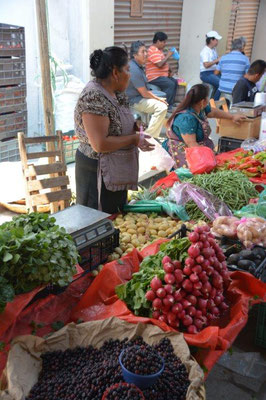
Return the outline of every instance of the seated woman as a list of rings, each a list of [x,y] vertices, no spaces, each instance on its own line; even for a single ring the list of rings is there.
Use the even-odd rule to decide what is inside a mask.
[[[206,146],[213,149],[214,145],[212,141],[209,137],[211,133],[211,129],[207,118],[218,118],[229,119],[238,124],[247,117],[240,114],[231,114],[209,106],[208,102],[209,102],[208,96],[209,90],[207,86],[203,84],[195,84],[188,92],[184,100],[180,103],[171,116],[168,121],[167,138],[162,145],[165,148],[175,161],[175,168],[186,166],[185,147]]]
[[[118,47],[109,47],[104,50],[95,50],[90,57],[90,66],[96,79],[89,82],[81,93],[76,106],[74,115],[75,123],[75,132],[81,142],[76,153],[76,167],[75,165],[77,203],[86,206],[104,211],[111,214],[121,210],[127,201],[127,190],[137,188],[138,176],[138,147],[145,151],[151,150],[155,147],[146,140],[147,136],[136,132],[133,116],[130,111],[128,101],[124,92],[129,82],[130,77],[127,52]]]

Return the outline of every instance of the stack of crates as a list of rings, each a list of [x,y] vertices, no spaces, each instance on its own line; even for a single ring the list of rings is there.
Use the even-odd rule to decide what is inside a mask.
[[[27,134],[27,118],[26,95],[26,75],[25,52],[25,35],[24,28],[0,23],[0,161],[14,161],[19,159],[19,154],[16,142],[17,133],[21,131]]]

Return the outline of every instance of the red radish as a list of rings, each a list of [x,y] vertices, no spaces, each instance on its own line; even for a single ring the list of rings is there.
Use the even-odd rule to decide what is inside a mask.
[[[203,263],[201,265],[202,268],[205,269],[209,266],[210,266],[210,262],[209,259],[205,259]]]
[[[170,325],[176,321],[176,314],[172,313],[174,312],[169,311],[167,314],[167,319]]]
[[[188,276],[192,273],[191,267],[190,267],[186,265],[185,266],[183,269],[183,273]]]
[[[189,316],[194,317],[196,314],[196,308],[192,306],[189,306],[186,311],[188,315],[191,315]]]
[[[205,240],[203,243],[203,248],[209,248],[210,246],[210,244],[208,240]]]
[[[217,257],[220,262],[226,261],[225,260],[225,256],[222,252],[218,252]]]
[[[192,305],[196,305],[197,303],[197,298],[196,297],[192,295],[188,295],[186,298]]]
[[[202,309],[201,309],[203,317],[205,317],[207,314],[207,310],[208,309],[204,308]]]
[[[162,263],[163,265],[167,263],[171,263],[172,261],[170,257],[166,255],[162,258]]]
[[[207,313],[207,318],[208,322],[210,322],[215,319],[215,315],[214,315],[210,313],[208,315]]]
[[[192,267],[192,271],[198,274],[202,272],[202,268],[201,265],[194,265],[196,266]]]
[[[214,303],[217,305],[221,304],[222,300],[223,300],[221,296],[219,295],[218,295],[214,297]]]
[[[198,333],[197,327],[194,325],[190,325],[189,327],[188,325],[187,332],[190,334],[194,334]]]
[[[210,309],[212,310],[210,310],[213,315],[218,316],[220,313],[218,307],[215,306]]]
[[[191,245],[188,250],[188,253],[190,257],[195,258],[200,255],[200,250],[198,246],[197,245],[196,243],[195,245]]]
[[[174,287],[172,285],[168,284],[167,283],[164,287],[164,288],[168,294],[173,294],[174,291]]]
[[[217,292],[216,288],[213,287],[210,293],[211,298],[214,298],[216,296]]]
[[[182,322],[184,326],[188,326],[192,324],[193,322],[192,318],[188,315],[185,315],[185,316],[182,321]]]
[[[193,286],[192,282],[188,279],[186,279],[182,282],[182,286],[186,291],[191,292],[193,290]]]
[[[181,303],[184,309],[189,308],[187,307],[191,306],[191,304],[188,300],[184,299],[183,300],[182,298]]]
[[[219,308],[223,310],[227,310],[229,307],[225,302],[221,302],[223,303],[220,303]]]
[[[174,298],[176,301],[180,301],[182,298],[182,294],[181,296],[180,290],[176,291],[174,294]]]
[[[203,232],[205,232],[209,233],[210,232],[210,228],[206,223],[203,227]]]
[[[171,313],[172,312],[177,315],[177,314],[183,310],[183,308],[181,304],[179,303],[177,303],[173,305],[171,309]]]
[[[214,268],[210,266],[206,268],[206,272],[208,276],[212,275],[214,271]]]
[[[186,310],[182,310],[178,315],[177,313],[177,318],[182,320],[186,314],[185,311]]]
[[[151,281],[150,285],[153,290],[155,291],[161,287],[162,287],[162,282],[156,275]]]
[[[202,293],[198,290],[193,288],[192,293],[193,296],[198,297],[202,295]]]
[[[163,314],[159,316],[158,320],[167,324],[168,320],[167,322],[167,318],[165,314]]]
[[[171,263],[165,263],[163,266],[164,271],[167,273],[172,273],[174,270],[175,269],[173,264]]]
[[[189,278],[192,283],[194,283],[199,282],[199,278],[197,274],[194,273],[190,275]]]
[[[156,310],[157,311],[153,311],[152,316],[152,318],[157,319],[158,319],[161,314],[160,311]]]
[[[166,275],[165,273],[164,280],[167,284],[171,284],[171,285],[175,283],[175,276],[173,274],[169,273],[167,273]]]
[[[201,290],[202,286],[202,282],[200,281],[193,283],[193,291],[194,289],[197,290]]]
[[[200,310],[196,310],[196,312],[195,317],[198,318],[202,317],[202,311]]]
[[[193,258],[189,257],[187,259],[186,257],[185,264],[185,265],[191,268],[192,267],[195,265],[195,260]]]
[[[223,269],[227,269],[227,265],[226,261],[222,261],[222,267]]]
[[[194,318],[194,321],[193,321],[195,325],[197,328],[197,329],[201,330],[203,326],[203,322],[202,320],[198,318]]]
[[[205,299],[199,298],[198,301],[198,305],[201,310],[206,308],[207,306],[207,300]]]
[[[208,248],[203,248],[202,250],[202,254],[205,258],[205,259],[207,258],[208,259],[210,258],[212,254],[211,247],[206,247]]]
[[[199,243],[198,241],[196,245],[200,248],[198,249],[203,249],[203,242],[199,241]]]
[[[177,330],[180,324],[179,320],[178,319],[175,323],[175,327]]]
[[[198,264],[202,264],[204,261],[205,260],[203,256],[202,255],[198,255],[200,256],[196,257],[196,261]]]
[[[204,233],[203,233],[199,235],[199,240],[203,242],[205,242],[207,239],[207,235]]]
[[[203,226],[198,226],[193,230],[196,232],[200,234],[204,232]]]
[[[213,309],[211,308],[215,307],[215,304],[213,300],[211,299],[210,298],[207,302],[207,308],[209,309]]]
[[[173,264],[175,268],[176,269],[181,269],[182,267],[182,265],[180,261],[176,260],[172,262],[174,263]]]
[[[205,316],[203,316],[200,318],[203,323],[203,325],[206,325],[207,323],[207,317]]]
[[[210,292],[212,288],[211,284],[209,283],[211,282],[205,282],[202,287],[201,291],[203,292],[201,293],[210,293]]]
[[[188,236],[189,240],[194,243],[197,242],[198,242],[199,238],[199,234],[198,233],[194,231],[195,232],[191,232]]]
[[[154,309],[160,309],[162,306],[162,300],[158,298],[157,298],[153,300],[152,305]]]
[[[208,281],[208,277],[205,271],[202,271],[199,275],[200,280],[203,282],[203,283]]]
[[[164,298],[166,296],[166,292],[164,288],[159,288],[158,290],[157,288],[156,295],[160,298]]]
[[[175,279],[176,283],[179,283],[183,281],[184,274],[183,276],[182,270],[178,269],[177,268],[174,272]]]
[[[173,303],[174,305],[175,300],[173,295],[167,294],[166,297],[172,305]]]
[[[154,292],[152,290],[148,290],[145,295],[146,299],[150,301],[153,301],[154,300],[156,296]]]
[[[187,296],[187,292],[184,290],[182,289],[181,288],[180,293],[182,297],[183,298]]]
[[[222,289],[223,285],[223,280],[221,276],[213,276],[212,283],[214,287],[218,289]]]
[[[169,311],[171,307],[173,305],[168,303],[168,305],[163,304],[162,308],[161,309],[161,310],[165,315],[168,311],[169,313]],[[163,302],[165,299],[167,298],[163,299]]]

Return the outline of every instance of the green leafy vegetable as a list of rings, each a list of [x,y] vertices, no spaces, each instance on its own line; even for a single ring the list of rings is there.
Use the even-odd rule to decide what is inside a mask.
[[[65,286],[72,281],[72,277],[75,272],[75,265],[78,261],[79,257],[75,244],[71,236],[66,233],[65,229],[55,225],[55,219],[46,214],[36,213],[14,217],[12,221],[4,223],[0,227],[0,312],[4,310],[6,303],[13,300],[15,294],[25,293],[40,285],[55,284],[61,286]]]
[[[150,302],[146,299],[145,295],[150,285],[151,280],[154,276],[158,276],[162,280],[165,273],[162,267],[162,258],[166,255],[172,258],[170,259],[183,261],[188,256],[187,251],[190,245],[188,238],[183,238],[181,239],[177,239],[161,244],[160,250],[157,254],[146,257],[140,265],[140,270],[132,275],[132,279],[125,284],[120,285],[116,287],[116,293],[119,298],[125,302],[131,311],[136,315],[147,316],[145,317],[151,316],[151,307]]]

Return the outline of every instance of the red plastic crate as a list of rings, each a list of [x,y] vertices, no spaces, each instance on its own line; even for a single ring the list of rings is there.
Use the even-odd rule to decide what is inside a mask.
[[[0,58],[0,86],[7,86],[12,85],[25,84],[26,82],[26,76],[25,57],[13,57],[11,58]]]
[[[27,133],[27,114],[26,110],[21,112],[17,112],[6,114],[0,114],[0,140],[16,137],[18,132],[24,132],[25,136]]]
[[[1,114],[3,113],[19,111],[25,111],[26,109],[26,85],[19,85],[21,86],[0,87],[0,110]]]

